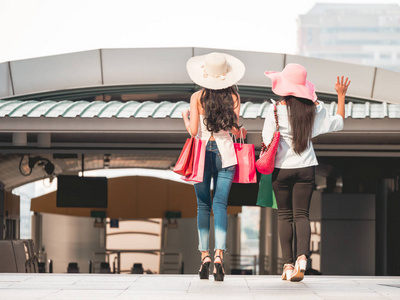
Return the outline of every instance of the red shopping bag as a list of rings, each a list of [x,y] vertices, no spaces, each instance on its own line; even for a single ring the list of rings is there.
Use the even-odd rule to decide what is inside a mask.
[[[262,174],[267,175],[271,174],[274,170],[275,158],[279,144],[280,138],[279,125],[276,107],[274,103],[274,114],[276,126],[276,130],[273,135],[271,141],[267,147],[263,142],[261,152],[259,158],[256,162],[256,167],[258,171]]]
[[[259,158],[256,162],[256,167],[258,171],[262,174],[267,175],[271,174],[274,170],[275,160],[276,153],[279,146],[280,135],[280,131],[275,131],[272,139],[269,145],[267,147],[263,142],[261,152]]]
[[[205,160],[206,144],[208,142],[197,138],[194,138],[193,147],[193,162],[192,167],[193,165],[193,170],[191,174],[186,176],[183,176],[180,178],[186,181],[201,182],[203,181],[204,169]]]
[[[179,157],[174,167],[173,171],[178,174],[186,176],[190,175],[193,171],[193,161],[194,157],[193,148],[195,138],[193,137],[187,139]]]
[[[253,144],[235,143],[234,142],[234,146],[237,158],[238,163],[236,167],[236,171],[234,176],[233,183],[257,183],[255,163],[255,148]]]

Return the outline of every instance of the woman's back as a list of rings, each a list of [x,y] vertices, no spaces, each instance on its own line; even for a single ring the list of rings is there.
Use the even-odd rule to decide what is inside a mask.
[[[280,104],[281,105],[276,105],[279,124],[279,130],[281,134],[281,137],[275,160],[275,167],[285,169],[301,168],[305,167],[319,165],[311,141],[306,149],[299,154],[294,151],[293,144],[293,137],[292,128],[291,128],[287,106]],[[316,113],[311,136],[314,137],[324,133],[341,130],[343,127],[343,119],[340,115],[331,116],[326,109],[323,102],[319,102],[316,106]],[[271,105],[268,110],[262,134],[264,143],[267,145],[270,141],[275,130],[275,123],[273,109],[273,105]]]

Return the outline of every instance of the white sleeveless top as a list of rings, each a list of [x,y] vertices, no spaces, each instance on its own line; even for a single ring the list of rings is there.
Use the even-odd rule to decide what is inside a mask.
[[[221,157],[222,165],[222,169],[237,164],[237,160],[236,155],[233,144],[233,141],[228,131],[220,131],[211,135],[211,132],[208,131],[204,123],[204,115],[200,115],[199,122],[199,129],[197,135],[198,138],[205,141],[208,141],[212,135],[214,137],[220,153]]]

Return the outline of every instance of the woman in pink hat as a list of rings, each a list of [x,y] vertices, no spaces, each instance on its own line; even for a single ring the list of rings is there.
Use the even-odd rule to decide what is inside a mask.
[[[304,274],[310,253],[310,240],[311,234],[309,218],[309,209],[315,181],[315,168],[318,164],[311,140],[312,138],[324,133],[342,130],[345,113],[345,95],[350,82],[348,78],[338,77],[335,86],[338,97],[338,107],[335,115],[331,115],[325,107],[323,102],[317,100],[314,85],[307,80],[307,70],[299,64],[289,64],[280,72],[264,72],[272,81],[272,91],[281,97],[276,106],[279,125],[279,130],[281,135],[275,159],[275,167],[272,177],[272,183],[278,207],[278,228],[281,244],[284,265],[282,277],[283,280],[300,281],[304,278]],[[270,142],[276,127],[274,115],[274,108],[272,104],[266,116],[262,133],[263,141],[266,145]],[[292,247],[294,235],[293,223],[295,227],[297,253],[293,253]]]

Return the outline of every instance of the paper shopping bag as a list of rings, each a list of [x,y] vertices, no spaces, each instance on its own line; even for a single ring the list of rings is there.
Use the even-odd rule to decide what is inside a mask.
[[[180,178],[186,181],[201,182],[203,181],[204,169],[205,160],[206,144],[208,142],[197,138],[194,138],[193,147],[193,170],[191,174],[186,176],[183,176]]]
[[[270,207],[276,209],[277,209],[277,205],[275,197],[272,186],[272,174],[264,175],[266,174],[261,174],[258,193],[257,201],[257,205],[259,206],[266,207]]]
[[[193,162],[194,156],[193,147],[195,138],[193,137],[187,139],[179,157],[174,167],[173,172],[174,172],[181,175],[188,176],[193,173]]]
[[[236,171],[233,179],[233,183],[256,183],[257,181],[255,163],[255,150],[253,144],[234,143],[234,147],[237,158],[238,163],[236,167]]]

